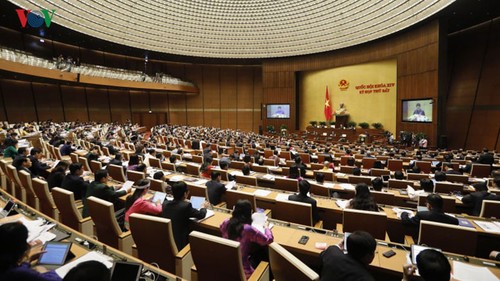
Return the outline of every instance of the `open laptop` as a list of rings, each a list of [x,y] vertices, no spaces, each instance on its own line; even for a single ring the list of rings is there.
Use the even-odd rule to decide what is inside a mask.
[[[16,204],[11,200],[9,200],[6,204],[4,208],[0,212],[0,219],[7,217],[14,209]]]

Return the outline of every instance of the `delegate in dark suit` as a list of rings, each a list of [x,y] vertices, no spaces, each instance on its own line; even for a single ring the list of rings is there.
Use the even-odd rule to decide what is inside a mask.
[[[368,271],[360,262],[345,254],[338,246],[334,245],[335,246],[331,246],[321,253],[322,267],[321,276],[321,280],[330,281],[375,281],[375,280]]]
[[[401,219],[403,224],[419,226],[421,220],[433,221],[436,222],[457,225],[459,224],[459,220],[451,216],[445,214],[442,210],[443,205],[443,201],[442,197],[438,194],[429,194],[427,197],[427,207],[430,211],[421,211],[416,213],[416,215],[410,218],[408,213],[404,211],[401,215]]]
[[[321,262],[321,280],[328,281],[376,281],[367,269],[373,259],[376,246],[376,241],[369,233],[361,231],[354,231],[347,239],[347,246],[348,254],[344,254],[343,250],[335,245],[331,246],[320,254]],[[351,238],[352,234],[355,236]]]
[[[311,204],[312,208],[312,214],[314,223],[318,222],[320,220],[317,207],[317,203],[315,199],[311,198],[307,195],[310,189],[310,183],[306,180],[301,180],[299,183],[299,194],[290,195],[288,198],[289,200],[294,201]]]
[[[188,237],[190,232],[190,228],[191,218],[201,219],[205,217],[206,213],[206,209],[202,209],[198,210],[193,208],[191,203],[183,200],[175,200],[170,201],[165,201],[163,205],[162,212],[162,216],[171,220],[174,239],[178,249],[179,250],[183,249],[188,243]]]
[[[87,189],[85,198],[93,196],[109,202],[113,203],[116,211],[123,208],[123,204],[119,199],[119,197],[124,195],[128,192],[125,190],[115,191],[114,187],[107,186],[107,177],[108,175],[106,170],[99,170],[95,175],[95,180],[89,185]],[[88,217],[89,215],[87,200],[84,200],[82,215],[84,217]]]
[[[298,202],[307,203],[311,204],[312,208],[312,215],[314,223],[318,222],[320,220],[318,211],[317,207],[317,203],[316,200],[300,193],[295,195],[291,195],[287,198],[291,201],[295,201]]]
[[[493,194],[488,192],[487,187],[485,183],[481,183],[473,185],[477,192],[475,192],[471,193],[467,195],[466,195],[462,198],[462,202],[467,205],[472,206],[472,215],[475,216],[479,216],[481,211],[482,205],[483,200],[493,200],[500,201],[500,196]]]
[[[188,239],[190,231],[190,225],[191,221],[190,218],[201,219],[205,217],[207,212],[205,208],[198,210],[193,208],[191,203],[185,200],[188,194],[187,184],[183,182],[177,182],[172,185],[172,192],[175,200],[164,202],[162,208],[162,216],[171,220],[174,239],[177,247],[179,251],[185,247],[189,243]]]
[[[211,175],[212,180],[207,182],[206,185],[208,193],[209,201],[212,205],[216,205],[222,202],[222,198],[224,195],[226,191],[224,184],[220,183],[221,177],[220,173],[217,171],[213,171]]]
[[[50,168],[49,166],[44,163],[40,162],[37,157],[32,155],[33,156],[29,156],[30,159],[32,163],[32,166],[29,168],[34,175],[37,176],[42,176],[47,174],[46,170]]]
[[[70,191],[74,193],[74,196],[75,200],[79,200],[85,197],[86,191],[89,184],[88,182],[78,175],[69,174],[64,177],[64,178],[61,185],[62,188]]]
[[[404,212],[401,216],[402,222],[404,224],[410,224],[418,226],[420,225],[420,221],[423,220],[431,221],[449,224],[458,225],[458,219],[454,218],[443,213],[445,212],[435,210],[432,210],[428,211],[421,211],[416,213],[416,215],[411,218],[410,219],[408,213]]]
[[[486,152],[484,152],[479,156],[478,163],[484,164],[488,164],[490,165],[494,164],[494,157],[492,153]]]

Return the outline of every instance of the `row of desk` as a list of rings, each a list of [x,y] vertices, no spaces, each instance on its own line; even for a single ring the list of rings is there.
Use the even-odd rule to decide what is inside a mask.
[[[87,254],[91,252],[96,252],[96,256],[104,259],[108,259],[111,263],[114,260],[142,263],[145,270],[153,272],[157,280],[166,281],[179,281],[183,279],[165,271],[164,271],[153,265],[145,263],[138,259],[116,249],[106,245],[91,237],[85,235],[60,223],[30,207],[21,202],[19,202],[9,194],[2,189],[0,189],[0,207],[4,206],[7,200],[11,199],[16,200],[18,214],[1,219],[0,220],[0,224],[16,221],[24,217],[29,220],[40,218],[56,224],[55,228],[56,230],[66,234],[69,236],[63,241],[72,242],[71,252],[75,257],[68,261],[68,263],[75,261]],[[153,281],[153,279],[144,279],[146,280]]]
[[[319,271],[321,262],[320,257],[321,249],[316,247],[317,244],[335,245],[340,243],[343,239],[343,235],[333,231],[327,231],[324,233],[319,233],[316,229],[269,219],[275,225],[272,229],[274,237],[274,241],[280,244],[302,261],[314,270]],[[375,257],[370,266],[370,270],[376,280],[401,280],[402,276],[402,268],[404,264],[408,263],[407,258],[409,251],[409,247],[396,243],[388,243],[383,241],[379,241],[375,253]],[[216,209],[213,216],[206,219],[195,225],[193,229],[219,236],[220,236],[219,226],[223,221],[231,216],[228,210],[224,210]],[[460,262],[455,265],[459,267],[461,262],[479,267],[486,267],[498,278],[500,278],[500,265],[491,261],[474,258],[464,258],[463,256],[446,253],[452,265],[456,262]],[[397,253],[393,257],[387,258],[382,255],[388,250],[392,250]],[[298,243],[299,239],[305,235],[309,237],[308,242],[304,245]]]
[[[392,242],[403,243],[406,235],[410,235],[416,240],[418,237],[418,227],[411,225],[404,225],[391,206],[380,205],[380,212],[384,213],[387,217],[387,234]],[[340,199],[317,196],[312,195],[317,202],[318,211],[323,222],[323,228],[327,230],[336,230],[338,224],[342,224],[343,218],[343,210],[336,201]],[[294,193],[280,190],[237,184],[236,190],[250,194],[255,194],[257,208],[271,210],[271,215],[275,209],[277,198],[282,198]],[[500,233],[488,232],[473,222],[474,220],[487,221],[492,221],[487,219],[458,214],[454,214],[457,218],[468,219],[478,232],[478,246],[476,256],[486,258],[491,251],[500,249]],[[169,178],[176,176],[178,180],[182,178],[188,178],[189,184],[196,185],[190,175],[173,173],[166,176]],[[394,189],[387,191],[394,193],[395,197],[402,201],[411,201],[407,195],[402,195]],[[342,184],[334,184],[328,188],[339,191],[343,190]],[[456,205],[461,204],[460,200],[456,199]],[[265,191],[263,196],[261,191]],[[202,182],[201,186],[205,186]],[[413,207],[412,211],[416,210]]]

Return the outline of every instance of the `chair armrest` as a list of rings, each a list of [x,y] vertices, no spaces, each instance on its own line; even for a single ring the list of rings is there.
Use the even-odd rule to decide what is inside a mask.
[[[415,244],[413,237],[410,235],[405,235],[404,238],[404,244],[406,245],[410,245]]]
[[[247,281],[270,280],[269,279],[269,263],[267,262],[260,262],[258,266],[252,274]]]
[[[343,227],[342,223],[337,223],[336,228],[337,232],[342,233],[343,233]]]
[[[177,253],[176,258],[184,258],[190,251],[190,246],[189,244],[185,246],[182,250]]]
[[[120,234],[119,238],[123,239],[124,238],[125,238],[131,235],[131,231],[129,230],[130,231],[122,232],[122,234]]]
[[[198,279],[197,270],[195,265],[194,264],[191,268],[191,281],[198,281]]]
[[[132,256],[138,258],[139,258],[138,254],[138,250],[136,244],[133,244],[132,247]]]
[[[268,218],[272,218],[272,210],[270,209],[266,209],[265,208],[264,213]]]
[[[224,202],[222,202],[214,206],[217,207],[222,208],[226,208],[226,205],[228,205]]]
[[[81,221],[80,219],[80,223],[84,223],[88,221],[91,221],[91,217],[90,216],[85,218],[84,217]]]
[[[194,264],[190,250],[190,246],[188,243],[188,245],[178,252],[175,258],[175,274],[185,279],[189,280],[192,274],[190,274],[190,268],[194,267]]]
[[[321,228],[322,230],[323,226],[323,221],[321,220],[319,221],[315,224],[314,225],[313,227],[316,228]]]

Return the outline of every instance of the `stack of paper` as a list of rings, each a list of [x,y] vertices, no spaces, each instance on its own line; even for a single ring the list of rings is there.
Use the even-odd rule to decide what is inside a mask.
[[[288,194],[281,193],[277,195],[275,199],[278,201],[287,201],[289,196],[289,194]]]
[[[480,227],[485,231],[487,232],[500,233],[500,223],[489,222],[485,221],[474,220],[474,223]]]
[[[351,184],[347,183],[342,183],[338,184],[338,185],[345,190],[354,190],[355,188],[355,186]]]
[[[414,213],[412,211],[398,208],[399,207],[394,207],[392,210],[395,212],[398,218],[401,218],[401,214],[405,212],[408,213],[408,214],[410,218],[414,216]]]
[[[347,206],[349,202],[349,200],[336,200],[336,204],[342,209],[345,209]]]
[[[269,174],[267,174],[262,177],[265,179],[270,180],[274,180],[275,178],[275,177]]]
[[[196,181],[193,183],[196,185],[204,185],[206,184],[208,180],[204,179],[200,179]]]
[[[488,268],[471,265],[470,264],[456,261],[453,261],[453,280],[463,281],[470,280],[494,281],[497,281],[498,279]]]
[[[176,182],[182,181],[184,177],[181,175],[174,175],[176,176],[172,176],[169,180],[169,181]]]
[[[264,197],[268,196],[271,192],[272,191],[266,190],[256,190],[254,193],[255,196],[259,196]]]
[[[236,182],[234,181],[230,181],[232,182],[227,183],[225,186],[226,189],[228,190],[233,188],[236,184]]]

